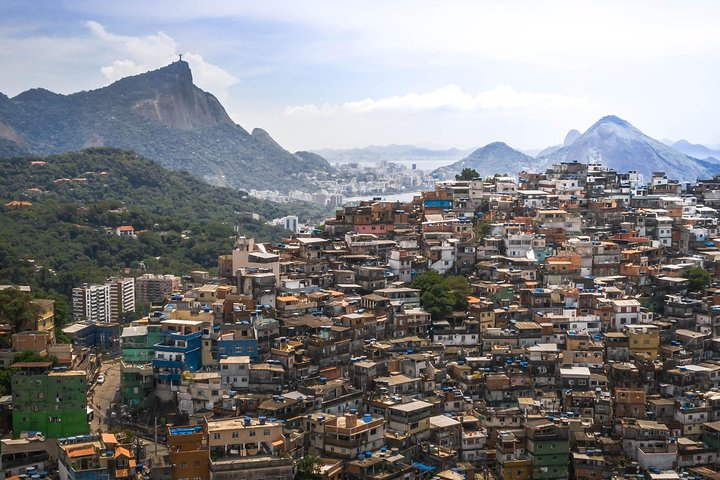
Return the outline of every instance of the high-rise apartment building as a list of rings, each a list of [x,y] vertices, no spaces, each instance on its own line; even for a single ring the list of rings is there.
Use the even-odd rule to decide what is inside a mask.
[[[85,284],[81,287],[74,288],[72,292],[72,303],[73,319],[76,321],[83,319],[96,322],[110,322],[111,318],[110,305],[110,285],[91,285]]]
[[[135,295],[137,304],[145,304],[163,302],[172,292],[180,289],[181,285],[181,278],[171,275],[163,275],[145,274],[135,279]]]
[[[110,321],[115,322],[121,320],[123,314],[127,312],[135,312],[135,282],[133,278],[111,278],[106,283],[110,288]]]

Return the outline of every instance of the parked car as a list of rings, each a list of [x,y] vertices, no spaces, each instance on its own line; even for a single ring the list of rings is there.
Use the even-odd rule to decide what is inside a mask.
[[[97,384],[103,384],[105,380],[105,375],[101,373],[97,378]]]

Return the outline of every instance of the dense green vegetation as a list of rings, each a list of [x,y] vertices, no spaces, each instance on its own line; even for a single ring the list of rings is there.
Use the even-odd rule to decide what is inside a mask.
[[[217,257],[232,250],[235,236],[234,227],[238,225],[240,233],[263,241],[279,239],[289,232],[265,224],[266,220],[290,214],[298,215],[302,221],[320,220],[330,213],[322,207],[301,202],[293,205],[257,200],[240,191],[210,186],[187,174],[170,171],[132,152],[103,148],[52,156],[40,159],[27,157],[0,160],[0,199],[4,204],[10,201],[32,202],[31,206],[1,206],[0,237],[0,284],[26,284],[67,295],[73,287],[85,282],[101,281],[111,275],[122,274],[126,268],[138,270],[143,265],[149,272],[182,273],[195,269],[210,269],[217,266]],[[139,233],[137,238],[123,238],[115,235],[115,229],[122,225],[132,225]],[[260,220],[252,219],[253,214],[259,215]]]
[[[702,291],[706,287],[710,284],[711,277],[711,273],[700,267],[692,267],[687,270],[686,275],[689,281],[688,287],[689,291],[696,292]]]
[[[472,168],[463,168],[460,174],[455,174],[455,180],[462,181],[468,181],[478,179],[480,178],[480,174],[476,170]]]
[[[40,308],[31,302],[33,297],[28,293],[13,289],[0,290],[0,323],[7,323],[13,326],[15,331],[19,331],[23,324],[29,324],[35,321],[40,313]]]
[[[319,480],[323,478],[322,471],[322,460],[318,457],[309,455],[303,457],[297,461],[296,467],[297,467],[295,478],[297,480]]]
[[[468,306],[468,300],[467,298],[471,291],[468,279],[463,276],[444,276],[433,270],[429,270],[415,277],[410,286],[421,290],[421,301],[425,310],[431,314],[433,320],[437,320],[454,311],[465,311]]]

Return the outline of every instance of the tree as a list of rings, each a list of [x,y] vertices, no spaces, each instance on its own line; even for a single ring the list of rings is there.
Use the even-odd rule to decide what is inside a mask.
[[[424,309],[431,314],[433,320],[437,320],[452,312],[455,304],[455,297],[445,282],[444,283],[432,285],[421,295],[421,299]]]
[[[43,356],[35,352],[31,351],[25,351],[16,353],[13,358],[13,363],[30,362],[50,362],[55,363],[59,360],[54,356]]]
[[[421,290],[421,301],[424,309],[432,315],[433,320],[438,320],[455,310],[466,310],[468,303],[467,297],[470,293],[470,286],[467,278],[460,276],[453,276],[445,277],[434,270],[429,270],[415,277],[410,286]]]
[[[696,292],[702,291],[706,286],[710,284],[711,277],[710,273],[704,269],[700,267],[692,267],[687,270],[686,276],[689,281],[689,291]]]
[[[471,292],[470,284],[466,277],[457,275],[447,277],[447,283],[454,297],[454,301],[453,310],[460,311],[465,311],[468,307],[468,297]]]
[[[7,323],[13,326],[14,332],[19,332],[24,325],[31,325],[38,317],[40,313],[40,307],[31,302],[32,296],[29,294],[13,288],[0,291],[0,322]]]
[[[492,223],[488,221],[484,220],[480,220],[477,224],[474,225],[473,229],[476,241],[481,242],[489,235],[492,230]]]
[[[455,175],[455,180],[462,181],[468,181],[478,179],[480,178],[480,174],[476,170],[472,168],[463,168],[460,174]]]
[[[431,269],[424,272],[414,278],[410,285],[411,288],[419,289],[423,292],[429,288],[433,285],[439,284],[445,282],[445,278],[441,274],[436,271]]]
[[[301,458],[297,463],[297,469],[295,477],[295,480],[320,480],[322,477],[322,463],[321,459],[315,456],[309,455]]]

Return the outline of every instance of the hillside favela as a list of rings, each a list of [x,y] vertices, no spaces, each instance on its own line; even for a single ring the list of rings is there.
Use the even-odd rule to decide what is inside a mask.
[[[403,2],[78,2],[0,0],[0,372],[0,480],[720,480],[720,90],[717,86],[720,8],[715,2],[463,2],[458,0]]]

